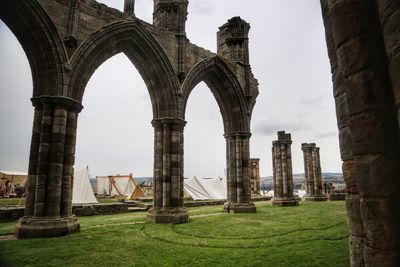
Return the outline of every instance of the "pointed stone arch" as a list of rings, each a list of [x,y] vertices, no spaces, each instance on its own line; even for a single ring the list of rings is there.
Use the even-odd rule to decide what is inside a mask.
[[[202,81],[205,82],[212,92],[219,106],[224,123],[224,127],[225,133],[242,131],[243,132],[249,132],[249,123],[247,113],[247,107],[241,86],[236,76],[225,61],[218,56],[214,56],[206,59],[196,64],[189,72],[181,87],[182,103],[182,112],[184,117],[188,100],[191,93],[195,86]]]
[[[124,53],[136,67],[143,79],[149,92],[153,109],[153,118],[160,118],[168,117],[176,118],[179,116],[178,109],[178,96],[179,84],[172,66],[164,52],[152,35],[141,25],[139,21],[131,20],[133,21],[121,21],[110,24],[94,33],[80,46],[71,59],[71,69],[73,70],[67,94],[68,96],[81,102],[83,97],[86,85],[92,75],[97,68],[108,59],[119,53]]]
[[[199,82],[204,81],[208,86],[212,92],[219,106],[223,120],[226,142],[226,159],[227,181],[227,202],[224,209],[235,212],[255,212],[255,207],[251,200],[250,175],[250,168],[249,164],[250,160],[249,141],[251,135],[249,127],[249,123],[248,108],[242,88],[236,76],[226,62],[218,56],[214,56],[206,59],[196,64],[188,74],[181,87],[182,103],[182,112],[184,116],[188,99],[193,89]]]
[[[57,95],[62,94],[63,83],[64,79],[63,73],[64,63],[67,62],[67,56],[61,39],[51,20],[37,0],[28,1],[20,0],[5,0],[0,2],[0,18],[6,24],[16,37],[23,48],[29,62],[32,75],[33,87],[32,97],[37,97],[43,95]]]
[[[188,214],[183,205],[183,131],[185,124],[179,112],[179,83],[170,61],[159,44],[138,20],[131,20],[127,21],[120,21],[110,24],[94,33],[81,45],[71,59],[71,66],[72,72],[68,95],[81,103],[87,82],[98,67],[109,58],[118,53],[124,53],[136,67],[143,79],[149,92],[153,109],[154,145],[154,202],[154,208],[149,211],[148,218],[156,222],[179,223],[188,221]]]

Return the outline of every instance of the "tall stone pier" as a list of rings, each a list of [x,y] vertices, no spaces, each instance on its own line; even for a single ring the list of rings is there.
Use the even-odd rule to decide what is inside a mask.
[[[272,205],[277,206],[294,206],[298,205],[298,201],[294,198],[293,193],[293,176],[292,169],[291,146],[292,142],[290,134],[283,131],[278,131],[278,140],[273,141],[272,153],[273,169],[274,193],[274,197],[272,200]]]
[[[399,1],[393,0],[351,0],[321,0],[322,13],[325,27],[328,52],[330,58],[333,84],[333,91],[335,99],[343,173],[347,188],[346,204],[350,236],[349,241],[351,266],[400,266],[400,141],[399,137],[400,127],[399,115],[400,107],[400,66],[399,62],[400,54],[399,38],[400,34],[400,8]]]
[[[76,134],[78,114],[83,107],[80,103],[71,99],[60,97],[49,96],[43,97],[32,98],[32,102],[35,108],[35,111],[30,152],[30,161],[25,193],[26,195],[26,203],[24,216],[18,222],[16,226],[16,234],[17,238],[26,238],[49,237],[59,236],[77,232],[79,231],[80,226],[76,218],[72,213],[72,194],[74,155],[76,140]]]
[[[260,178],[259,163],[260,159],[258,158],[254,158],[250,159],[250,178],[251,190],[251,194],[255,194],[256,195],[260,194]]]
[[[154,167],[154,185],[153,190],[154,206],[148,211],[147,219],[157,223],[185,223],[189,221],[188,213],[184,205],[183,193],[184,187],[183,183],[184,179],[183,173],[184,135],[183,133],[186,122],[182,120],[166,118],[154,119],[152,123],[154,128],[154,140],[155,138],[154,151],[155,162]]]
[[[301,147],[303,152],[304,158],[305,180],[305,185],[306,193],[305,200],[310,201],[326,201],[327,199],[323,194],[322,177],[320,160],[319,147],[316,147],[316,143],[303,143]]]

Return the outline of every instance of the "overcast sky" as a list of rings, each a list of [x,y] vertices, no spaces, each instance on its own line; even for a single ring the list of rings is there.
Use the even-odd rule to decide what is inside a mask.
[[[291,133],[293,141],[292,152],[294,173],[304,173],[303,157],[300,145],[304,142],[315,142],[320,147],[322,172],[341,172],[341,165],[332,87],[319,0],[190,0],[187,27],[187,35],[191,42],[216,52],[216,31],[232,16],[240,16],[251,24],[250,37],[250,62],[254,73],[260,84],[259,89],[260,93],[253,113],[251,147],[251,157],[260,158],[260,176],[272,175],[271,147],[277,131],[284,130]],[[137,176],[152,176],[153,160],[153,129],[151,125],[152,113],[150,99],[145,85],[134,66],[122,53],[113,57],[100,66],[89,81],[83,101],[84,108],[79,117],[76,162],[76,169],[89,165],[92,175],[121,174],[133,172]],[[32,95],[32,80],[28,61],[19,43],[4,23],[0,22],[0,170],[27,171],[33,114],[33,109],[29,99]],[[216,102],[207,86],[201,83],[193,91],[189,99],[186,117],[188,123],[185,129],[185,176],[212,177],[223,176],[226,163],[222,119]],[[153,6],[151,0],[136,0],[136,16],[151,23]],[[124,0],[101,0],[107,5],[122,10]]]

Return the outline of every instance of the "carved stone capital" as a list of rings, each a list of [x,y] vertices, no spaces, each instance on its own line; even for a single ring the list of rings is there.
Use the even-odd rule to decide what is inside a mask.
[[[60,96],[38,96],[40,97],[35,97],[31,98],[31,101],[34,107],[39,107],[44,104],[48,104],[54,106],[58,106],[65,107],[69,110],[75,111],[75,112],[79,113],[83,108],[82,104],[80,102],[68,97]]]

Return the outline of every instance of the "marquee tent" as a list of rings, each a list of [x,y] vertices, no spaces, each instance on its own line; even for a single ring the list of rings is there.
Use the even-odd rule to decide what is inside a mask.
[[[185,194],[186,192],[194,200],[218,199],[227,199],[227,193],[226,178],[220,178],[222,177],[214,178],[198,178],[195,176],[192,178],[185,178],[184,183]]]
[[[90,182],[90,178],[89,171],[88,167],[84,168],[84,169],[77,171],[74,172],[73,193],[72,204],[77,204],[98,203],[97,200],[94,195]]]

